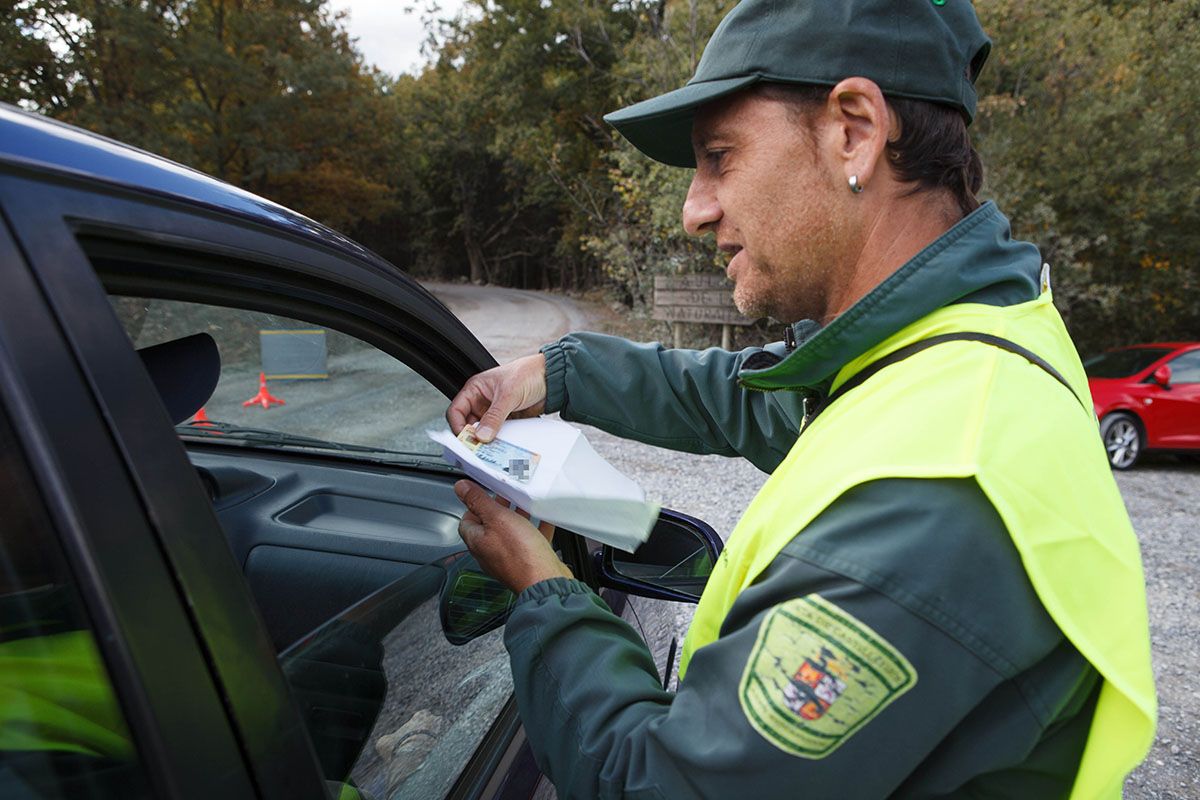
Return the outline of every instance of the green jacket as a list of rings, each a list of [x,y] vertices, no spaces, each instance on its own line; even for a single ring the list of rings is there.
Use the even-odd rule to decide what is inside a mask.
[[[886,479],[858,486],[833,504],[786,547],[758,582],[740,595],[722,625],[720,638],[701,652],[675,693],[664,691],[644,642],[583,584],[559,578],[524,591],[506,629],[518,700],[537,760],[563,796],[640,798],[846,796],[855,798],[953,796],[1054,797],[1067,795],[1079,763],[1099,685],[1097,673],[1062,636],[1039,602],[999,515],[972,479]],[[957,302],[1009,305],[1037,298],[1042,260],[1034,246],[1010,240],[1008,221],[989,203],[965,219],[824,329],[802,322],[792,328],[799,346],[790,353],[781,343],[738,353],[678,351],[591,334],[574,334],[546,347],[548,410],[632,438],[682,451],[744,456],[766,472],[774,469],[794,444],[806,403],[820,399],[835,371],[869,347],[941,306]],[[784,753],[758,734],[747,720],[735,694],[764,617],[781,603],[816,592],[880,634],[912,663],[921,677],[900,702],[886,708],[824,759],[803,759]]]

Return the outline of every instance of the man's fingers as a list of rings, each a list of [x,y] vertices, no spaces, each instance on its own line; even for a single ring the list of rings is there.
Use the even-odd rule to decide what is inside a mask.
[[[454,486],[454,491],[467,508],[459,527],[460,534],[466,542],[468,537],[484,533],[487,526],[497,524],[505,514],[513,514],[526,520],[530,520],[530,514],[521,508],[511,509],[501,498],[497,499],[492,497],[479,485],[467,480],[460,480]],[[548,542],[552,542],[555,527],[551,522],[540,521],[536,529]]]
[[[504,505],[503,498],[494,499],[480,486],[468,480],[460,480],[454,486],[455,493],[467,508],[459,524],[460,536],[483,570],[516,593],[540,581],[556,577],[573,577],[571,572],[547,544],[554,527],[544,522],[535,530],[522,514],[514,512]]]
[[[468,509],[469,513],[486,525],[500,512],[507,510],[493,499],[483,488],[473,482],[466,480],[460,480],[454,486],[455,493]]]
[[[445,417],[448,425],[452,433],[457,436],[468,423],[466,416],[463,412],[451,404],[446,413]]]
[[[483,534],[485,530],[483,524],[476,518],[468,512],[460,521],[458,528],[459,533],[464,542],[470,545],[471,541],[477,537]]]
[[[478,422],[474,435],[482,442],[487,443],[493,440],[507,418],[536,416],[543,411],[546,391],[544,376],[545,358],[540,353],[523,358],[478,374],[469,379],[452,401],[446,412],[446,419],[453,433],[457,436],[465,426],[473,422]]]
[[[487,410],[481,417],[475,432],[476,438],[485,443],[492,441],[503,423],[514,409],[517,404],[511,392],[503,391],[498,393]]]
[[[480,391],[476,383],[469,381],[452,401],[446,412],[446,419],[452,432],[457,436],[466,425],[477,420],[476,404],[483,405],[487,402]]]

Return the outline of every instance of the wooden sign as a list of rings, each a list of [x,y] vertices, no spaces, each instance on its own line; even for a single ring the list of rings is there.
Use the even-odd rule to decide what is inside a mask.
[[[722,325],[722,348],[731,349],[731,325],[753,325],[754,320],[743,316],[736,308],[732,299],[733,284],[723,275],[714,273],[676,276],[656,276],[654,284],[654,307],[652,313],[654,319],[672,322],[675,348],[681,347],[683,323],[705,323]]]
[[[727,325],[752,325],[754,320],[743,316],[733,304],[732,295],[733,285],[721,274],[702,274],[678,276],[656,276],[654,286],[654,306],[652,314],[653,319],[677,322],[709,323]]]

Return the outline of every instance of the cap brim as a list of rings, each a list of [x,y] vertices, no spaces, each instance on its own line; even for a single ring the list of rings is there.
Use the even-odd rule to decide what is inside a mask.
[[[733,78],[695,83],[605,115],[604,120],[612,125],[635,147],[650,158],[669,165],[683,167],[694,167],[695,163],[692,141],[692,123],[695,112],[700,106],[735,92],[760,80],[760,76],[752,74]]]

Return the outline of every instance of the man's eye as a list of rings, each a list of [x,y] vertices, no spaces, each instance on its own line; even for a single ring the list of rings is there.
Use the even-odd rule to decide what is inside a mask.
[[[705,151],[705,159],[711,164],[715,166],[720,165],[728,151],[725,149],[710,149]]]

